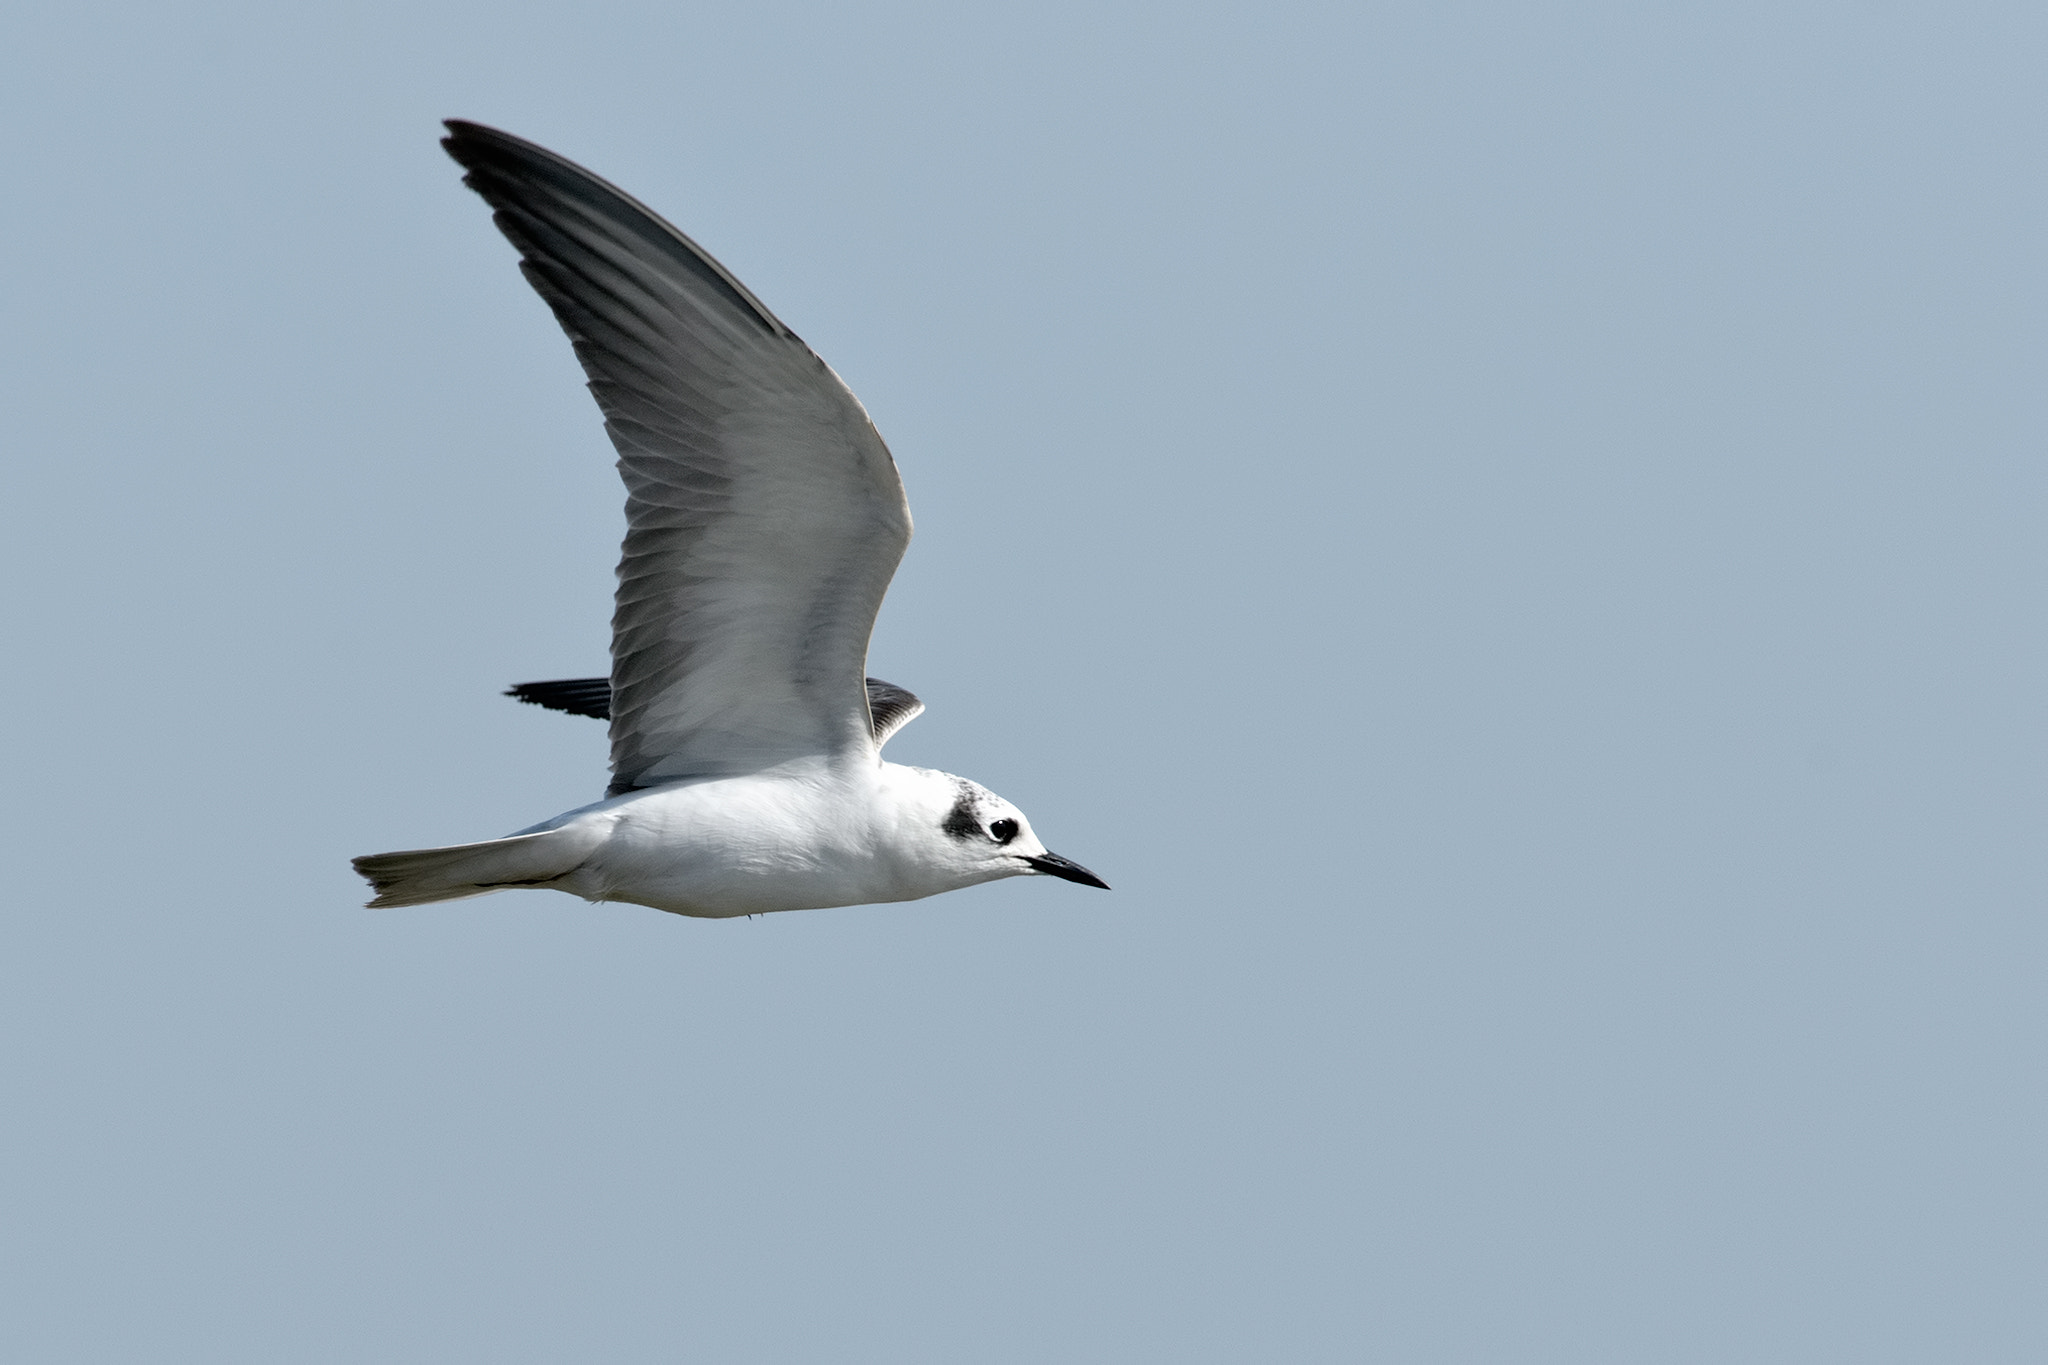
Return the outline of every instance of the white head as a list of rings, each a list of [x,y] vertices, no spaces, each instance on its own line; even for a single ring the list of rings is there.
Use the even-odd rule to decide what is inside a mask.
[[[1032,830],[1026,816],[1011,803],[973,781],[928,769],[896,768],[904,780],[903,819],[911,826],[898,833],[926,875],[943,881],[947,890],[1018,875],[1047,875],[1108,890],[1107,883],[1082,866],[1048,851]]]

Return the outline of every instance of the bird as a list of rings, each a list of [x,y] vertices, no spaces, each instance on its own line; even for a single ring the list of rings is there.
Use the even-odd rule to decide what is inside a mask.
[[[351,863],[373,888],[369,908],[413,906],[532,887],[707,919],[912,900],[1007,877],[1041,875],[1108,890],[1102,877],[1046,848],[1018,807],[968,778],[884,761],[882,745],[925,708],[912,693],[864,674],[875,616],[913,530],[897,465],[862,405],[835,372],[711,255],[637,199],[566,158],[491,126],[450,119],[442,143],[520,256],[520,268],[567,334],[616,451],[626,496],[609,677],[516,685],[512,696],[609,721],[611,780],[603,798],[497,840],[355,857]]]

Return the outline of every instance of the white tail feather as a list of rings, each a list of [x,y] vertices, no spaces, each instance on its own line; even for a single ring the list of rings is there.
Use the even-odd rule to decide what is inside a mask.
[[[591,829],[560,828],[473,844],[368,855],[352,859],[355,870],[369,881],[376,893],[369,908],[404,907],[477,896],[505,889],[546,886],[577,868],[603,838]]]

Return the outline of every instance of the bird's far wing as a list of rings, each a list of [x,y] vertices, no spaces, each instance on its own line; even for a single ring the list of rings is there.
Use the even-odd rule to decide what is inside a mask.
[[[609,720],[612,688],[606,677],[520,683],[508,688],[504,694],[523,702],[571,714]],[[905,689],[871,677],[864,679],[873,741],[877,749],[925,708],[921,700]]]
[[[564,712],[609,721],[611,712],[611,687],[609,678],[586,678],[522,683],[511,686],[504,694],[522,702]]]
[[[645,206],[574,164],[515,136],[452,120],[443,147],[469,171],[464,181],[494,207],[496,223],[522,255],[522,270],[567,332],[603,413],[627,490],[627,522],[614,615],[611,727],[613,794],[684,778],[748,772],[795,757],[874,750],[862,669],[874,618],[912,529],[894,462],[858,401],[826,364],[706,253]]]
[[[925,711],[925,703],[907,690],[870,677],[865,680],[874,743],[878,749],[899,730]]]

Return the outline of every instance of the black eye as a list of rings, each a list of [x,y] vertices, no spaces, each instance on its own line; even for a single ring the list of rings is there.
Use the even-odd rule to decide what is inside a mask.
[[[990,823],[989,834],[1000,844],[1006,844],[1015,838],[1019,831],[1018,823],[1012,819],[1004,818]]]

